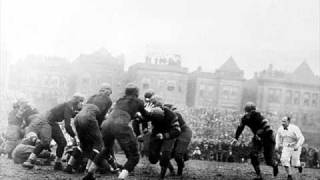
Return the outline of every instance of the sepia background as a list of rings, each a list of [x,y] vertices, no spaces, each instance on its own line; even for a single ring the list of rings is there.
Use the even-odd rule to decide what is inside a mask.
[[[16,99],[23,98],[27,99],[38,108],[40,112],[44,112],[56,104],[67,100],[77,91],[89,96],[94,94],[102,82],[111,83],[113,90],[112,99],[116,100],[121,95],[125,85],[129,82],[136,82],[142,94],[150,89],[164,97],[166,102],[176,104],[181,110],[200,109],[213,109],[220,112],[231,112],[242,113],[244,103],[251,101],[255,102],[259,110],[267,116],[274,128],[280,127],[280,117],[290,114],[294,123],[301,127],[308,144],[319,147],[320,105],[320,1],[316,0],[301,1],[297,0],[228,0],[222,1],[202,0],[198,1],[184,0],[169,1],[129,0],[106,1],[102,0],[57,0],[53,1],[43,0],[0,0],[0,58],[1,62],[0,121],[0,132],[6,131],[7,115]],[[204,126],[205,122],[193,123],[196,129]],[[210,131],[218,131],[212,127]]]

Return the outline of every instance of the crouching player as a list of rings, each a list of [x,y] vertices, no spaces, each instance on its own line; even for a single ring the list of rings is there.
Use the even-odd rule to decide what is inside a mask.
[[[149,117],[150,122],[151,120],[152,126],[152,130],[150,138],[149,151],[149,159],[150,163],[155,164],[160,161],[161,170],[160,175],[160,179],[164,179],[167,169],[169,166],[172,153],[174,147],[175,139],[180,135],[181,131],[177,115],[168,108],[163,105],[163,99],[159,96],[155,95],[150,99],[154,107],[151,111]],[[181,163],[180,160],[177,161]],[[179,165],[182,167],[182,164]]]
[[[35,147],[36,149],[36,145],[40,143],[40,141],[38,138],[36,133],[32,132],[29,133],[25,135],[27,136],[16,146],[17,147],[13,150],[12,155],[14,163],[20,164],[26,161],[30,155],[32,152],[33,154]],[[55,156],[48,151],[42,151],[37,157],[39,158],[46,159],[42,165],[46,164],[50,164],[51,161]]]

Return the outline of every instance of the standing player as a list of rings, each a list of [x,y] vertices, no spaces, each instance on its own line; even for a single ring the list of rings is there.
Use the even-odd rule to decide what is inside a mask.
[[[177,174],[178,176],[182,176],[184,165],[185,167],[185,163],[184,163],[188,158],[188,147],[191,141],[192,135],[192,131],[189,127],[184,120],[182,116],[176,109],[173,105],[169,104],[168,104],[163,105],[167,107],[171,110],[177,115],[179,124],[180,126],[181,132],[179,136],[176,139],[173,152],[173,156],[177,164],[178,168]],[[174,174],[174,170],[172,165],[170,162],[169,167],[170,171]]]
[[[104,147],[90,167],[87,174],[83,179],[90,180],[95,179],[94,174],[97,168],[97,166],[101,166],[101,162],[107,157],[113,156],[113,149],[114,141],[117,140],[125,154],[128,159],[124,166],[124,168],[119,175],[118,179],[127,179],[129,172],[133,171],[135,167],[139,161],[139,156],[137,144],[137,140],[132,129],[129,125],[129,123],[133,118],[137,112],[140,112],[142,116],[145,116],[147,112],[145,111],[144,106],[144,102],[138,98],[139,94],[139,90],[137,86],[133,84],[128,84],[125,90],[125,95],[117,100],[111,112],[107,119],[102,123],[101,127],[101,131],[104,144]],[[109,161],[112,159],[108,159],[108,160],[109,164],[115,163]]]
[[[286,171],[288,175],[288,180],[292,180],[292,173],[290,168],[291,164],[294,167],[298,168],[300,174],[301,172],[302,174],[302,167],[300,163],[300,157],[303,141],[304,143],[304,137],[301,132],[298,126],[294,125],[295,124],[290,123],[290,117],[286,116],[282,118],[282,126],[278,129],[276,137],[276,150],[277,150],[282,147],[281,159],[281,163],[285,168]]]
[[[256,180],[262,180],[261,171],[259,165],[259,153],[263,150],[265,160],[267,165],[273,167],[273,175],[277,177],[278,171],[278,166],[274,159],[275,147],[275,142],[274,138],[273,131],[268,123],[267,119],[265,119],[259,112],[255,111],[257,110],[253,102],[247,102],[244,109],[246,113],[241,119],[240,125],[237,128],[235,137],[232,141],[232,143],[237,142],[239,137],[246,126],[250,128],[254,135],[252,142],[252,150],[250,154],[251,162],[257,175]]]

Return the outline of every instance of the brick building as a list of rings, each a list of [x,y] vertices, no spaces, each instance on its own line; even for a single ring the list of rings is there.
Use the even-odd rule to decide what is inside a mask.
[[[257,84],[257,100],[258,108],[263,111],[273,112],[292,116],[294,122],[303,128],[304,133],[310,133],[307,137],[314,136],[320,127],[320,78],[314,75],[314,74],[306,62],[304,62],[291,73],[286,73],[279,71],[273,69],[271,64],[268,69],[261,72],[255,77]]]
[[[70,70],[70,63],[66,59],[55,57],[33,56],[29,56],[11,67],[10,75],[9,88],[10,92],[18,97],[21,95],[25,96],[28,100],[32,101],[37,108],[41,111],[46,110],[58,103],[65,101],[68,97],[66,92],[68,91],[68,81],[69,77],[68,74]]]
[[[158,94],[164,98],[165,102],[185,106],[186,102],[188,72],[187,68],[182,67],[179,61],[175,61],[172,59],[167,60],[163,59],[159,59],[159,62],[156,58],[153,64],[150,59],[147,58],[145,63],[138,63],[131,66],[128,71],[128,82],[134,82],[139,86],[141,91],[141,96],[146,90],[152,89]]]
[[[193,107],[200,107],[213,108],[224,109],[239,110],[241,105],[243,88],[244,76],[243,72],[237,65],[231,56],[222,66],[213,73],[209,72],[203,72],[199,69],[189,74],[187,105]]]
[[[86,96],[90,96],[96,93],[101,84],[105,82],[111,84],[113,91],[112,97],[113,99],[119,96],[119,92],[120,92],[123,85],[121,83],[123,79],[124,75],[124,56],[115,57],[110,54],[106,49],[101,49],[91,54],[82,54],[72,62],[72,77],[70,81],[70,91],[69,89],[70,94],[76,92],[80,92],[86,95]]]

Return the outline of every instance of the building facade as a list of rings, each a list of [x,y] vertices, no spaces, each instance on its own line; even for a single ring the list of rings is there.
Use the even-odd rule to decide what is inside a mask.
[[[12,66],[10,73],[10,80],[9,86],[10,92],[18,98],[22,97],[26,98],[32,102],[40,111],[47,110],[53,106],[64,101],[68,98],[67,91],[68,93],[68,82],[69,78],[68,74],[70,71],[70,63],[66,59],[55,57],[33,56],[29,56],[23,60]]]
[[[138,63],[131,66],[128,71],[128,82],[132,82],[137,84],[139,86],[141,95],[145,93],[147,90],[151,89],[157,94],[163,97],[166,103],[172,103],[176,105],[180,105],[185,106],[186,102],[188,72],[187,68],[182,67],[179,63],[174,63],[174,61],[168,61],[164,60],[160,61],[152,61],[147,57],[145,63]]]
[[[73,68],[72,77],[73,77],[71,83],[73,83],[70,88],[72,93],[77,92],[82,93],[88,97],[92,95],[97,93],[99,88],[102,83],[108,83],[112,86],[113,94],[111,95],[113,99],[119,97],[119,92],[122,87],[121,81],[122,82],[124,74],[124,56],[115,57],[110,54],[106,49],[101,49],[91,54],[84,54],[79,56],[72,64],[72,70]]]
[[[303,131],[310,133],[318,132],[320,121],[320,81],[319,77],[315,76],[307,63],[304,62],[291,73],[285,73],[278,71],[272,69],[274,68],[270,65],[268,69],[261,72],[255,78],[258,86],[257,91],[257,100],[258,108],[264,111],[280,113],[284,115],[290,115],[295,123],[302,127]]]
[[[213,73],[207,72],[202,72],[200,68],[197,71],[190,73],[189,77],[188,86],[188,93],[187,102],[188,106],[194,107],[213,108],[223,109],[238,110],[240,109],[242,99],[244,76],[243,72],[237,65],[231,56],[220,68]]]

